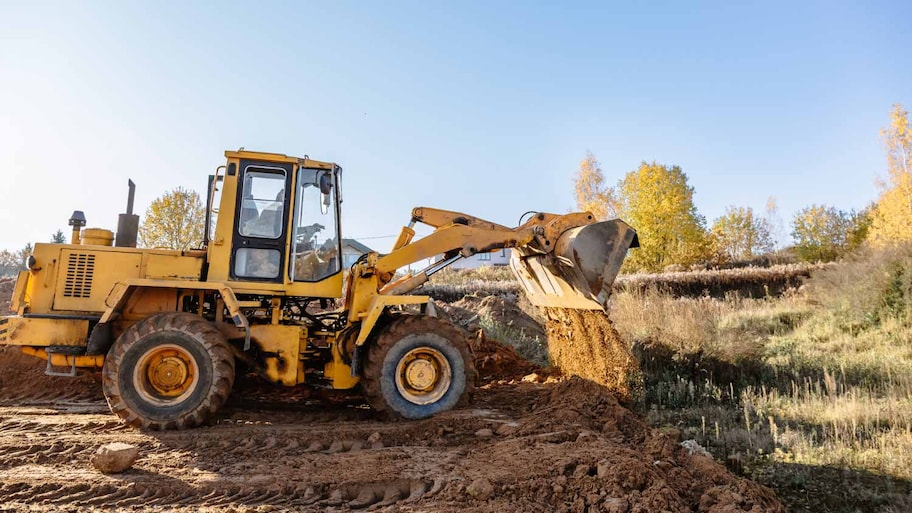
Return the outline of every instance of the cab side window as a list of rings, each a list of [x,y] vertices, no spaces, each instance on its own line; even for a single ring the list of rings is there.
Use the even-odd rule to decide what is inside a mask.
[[[239,233],[243,236],[273,239],[278,238],[281,234],[282,221],[284,217],[284,191],[285,177],[284,173],[268,173],[253,171],[246,174],[242,199],[239,227]]]

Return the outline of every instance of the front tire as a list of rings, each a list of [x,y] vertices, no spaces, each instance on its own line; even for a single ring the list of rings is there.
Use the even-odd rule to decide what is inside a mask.
[[[393,418],[420,419],[448,410],[467,401],[473,389],[477,374],[465,334],[450,323],[440,319],[423,315],[402,315],[392,319],[369,344],[363,371],[362,388],[368,401],[373,409],[382,415]]]
[[[228,397],[235,377],[235,360],[223,335],[208,321],[190,313],[165,313],[155,315],[134,324],[119,337],[105,359],[103,370],[103,390],[111,411],[127,424],[137,428],[159,430],[192,428],[200,425],[213,415]]]

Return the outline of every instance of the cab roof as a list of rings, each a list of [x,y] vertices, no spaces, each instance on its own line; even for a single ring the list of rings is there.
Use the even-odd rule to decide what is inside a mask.
[[[229,159],[242,159],[257,160],[273,162],[281,162],[297,164],[302,167],[330,169],[338,166],[335,163],[313,160],[306,156],[302,158],[275,153],[251,151],[241,149],[236,151],[226,150],[224,155]]]

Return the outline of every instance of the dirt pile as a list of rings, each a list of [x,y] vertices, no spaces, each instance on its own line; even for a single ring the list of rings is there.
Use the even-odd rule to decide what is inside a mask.
[[[508,380],[521,378],[532,373],[544,373],[541,368],[525,359],[521,356],[511,347],[488,337],[482,329],[478,329],[475,334],[470,340],[470,346],[474,355],[475,366],[481,380],[485,381],[496,380]]]
[[[622,402],[633,403],[642,397],[642,376],[638,363],[629,346],[621,338],[612,325],[607,315],[600,311],[596,311],[556,308],[547,308],[545,312],[547,319],[546,324],[549,356],[552,364],[564,374],[579,376],[603,385],[618,395]]]
[[[453,304],[438,303],[448,319],[471,334],[470,342],[479,376],[483,381],[520,379],[531,373],[545,374],[542,368],[521,355],[509,344],[510,338],[528,341],[545,341],[545,333],[540,321],[511,299],[492,295],[490,296],[466,296]],[[537,309],[528,304],[534,314]]]
[[[489,470],[467,477],[466,482],[484,478],[496,483],[508,482],[503,491],[511,507],[505,505],[503,511],[586,511],[641,512],[665,511],[680,512],[757,512],[784,511],[773,493],[764,487],[734,476],[709,457],[688,449],[692,444],[681,444],[680,434],[674,429],[654,430],[618,402],[613,393],[606,388],[588,380],[573,377],[551,385],[523,384],[515,387],[532,400],[530,412],[517,420],[513,429],[499,429],[506,437],[505,442],[515,437],[521,440],[536,439],[541,443],[528,443],[534,450],[517,452],[515,444],[495,443],[485,457],[487,461],[512,463],[495,465]],[[490,399],[509,404],[510,398],[496,396]],[[504,470],[515,472],[508,479]],[[526,500],[529,507],[520,507]]]
[[[0,346],[0,404],[18,404],[25,401],[31,404],[38,404],[101,398],[100,376],[89,371],[79,370],[77,377],[62,377],[45,375],[46,364],[44,360],[24,354],[16,346]],[[55,369],[59,371],[66,371],[69,369]]]
[[[84,371],[76,378],[54,377],[45,375],[45,361],[23,354],[16,346],[0,346],[0,403],[14,404],[26,400],[32,403],[39,402],[69,401],[81,399],[92,399],[101,397],[101,389],[96,377]],[[0,278],[0,315],[10,315],[9,304],[15,284],[15,278]]]
[[[542,326],[543,319],[531,304],[524,305],[525,298],[517,299],[492,296],[466,296],[458,301],[449,304],[441,303],[454,323],[470,331],[475,331],[483,324],[495,325],[506,329],[529,338],[539,338],[544,340],[545,332]]]
[[[625,404],[634,403],[642,397],[642,375],[636,358],[603,312],[555,308],[539,310],[522,297],[515,301],[498,296],[467,296],[453,304],[441,304],[454,323],[475,333],[472,345],[476,358],[476,366],[484,377],[499,379],[516,378],[531,372],[544,373],[542,369],[526,361],[509,345],[510,339],[520,333],[526,337],[545,341],[548,359],[552,367],[547,372],[551,374],[577,375],[600,383],[616,393]]]

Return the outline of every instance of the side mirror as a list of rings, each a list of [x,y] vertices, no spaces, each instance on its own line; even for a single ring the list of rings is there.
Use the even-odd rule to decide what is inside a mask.
[[[318,177],[318,183],[321,193],[321,212],[324,216],[328,211],[331,204],[331,198],[330,194],[332,190],[332,175],[328,172],[322,172]]]
[[[331,193],[332,187],[332,181],[330,173],[325,172],[320,174],[318,181],[320,190],[323,195],[327,195]]]

